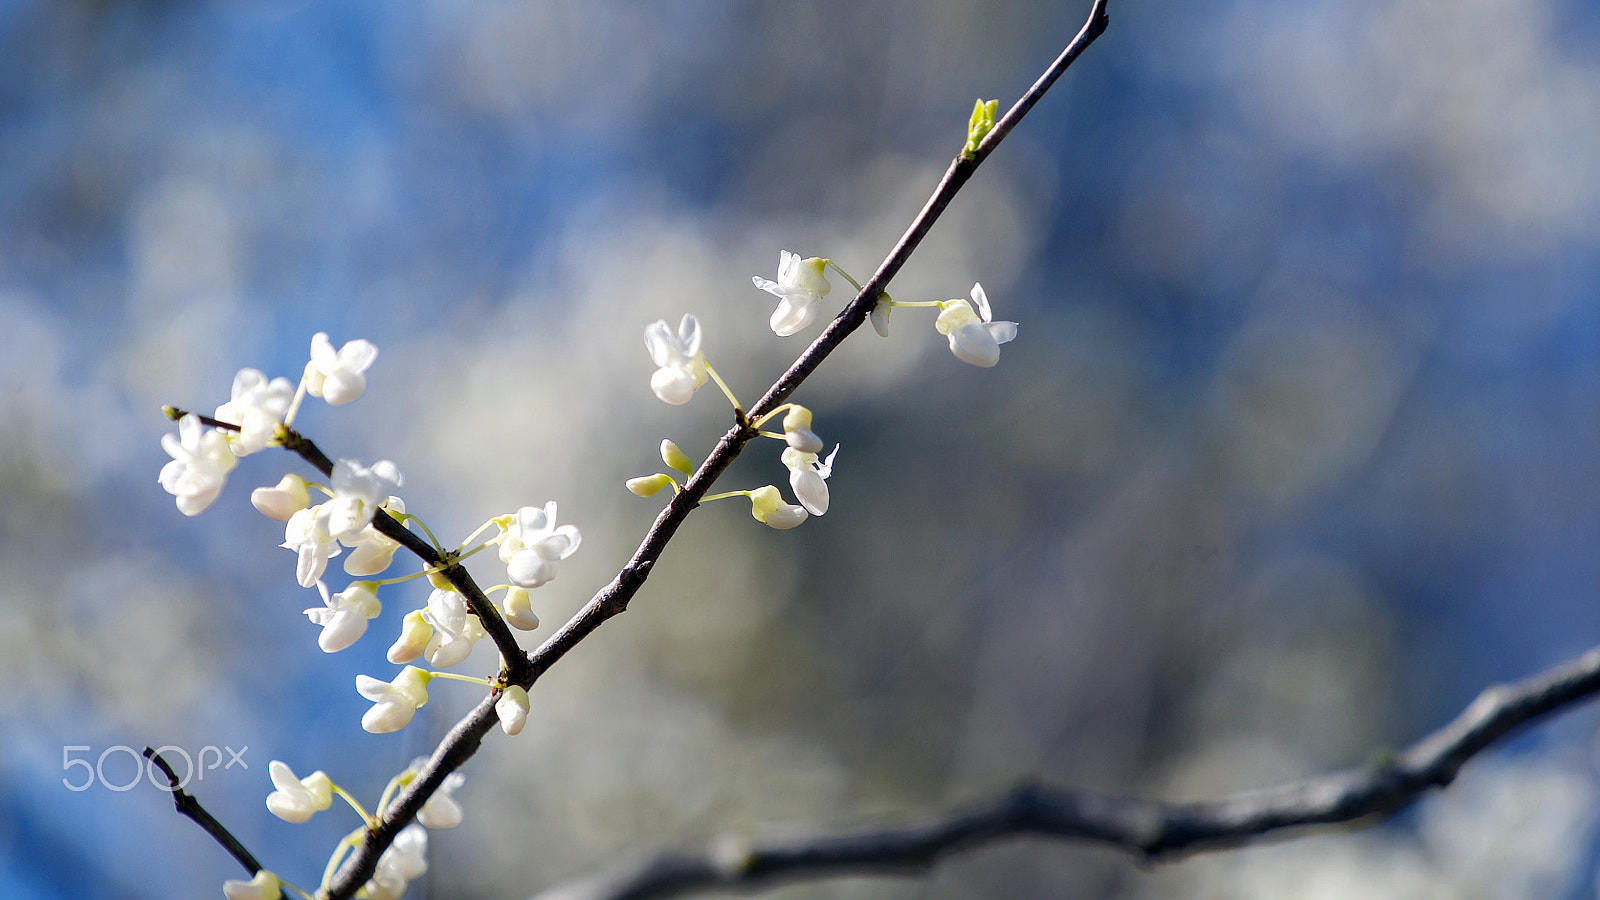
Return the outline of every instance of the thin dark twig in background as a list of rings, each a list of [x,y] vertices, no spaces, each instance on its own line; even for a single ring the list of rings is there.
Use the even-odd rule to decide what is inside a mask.
[[[1503,736],[1541,717],[1593,697],[1600,689],[1600,650],[1599,646],[1580,657],[1512,684],[1487,687],[1456,719],[1377,766],[1332,773],[1268,789],[1249,791],[1208,802],[1176,803],[1110,797],[1027,782],[986,803],[956,813],[909,823],[756,843],[728,835],[701,853],[664,853],[547,890],[534,900],[640,900],[710,890],[755,890],[773,884],[851,875],[919,875],[951,855],[1011,837],[1039,836],[1109,845],[1147,861],[1248,844],[1296,827],[1342,823],[1390,814],[1416,800],[1425,790],[1450,784],[1465,762]]]
[[[143,750],[143,755],[161,770],[168,780],[177,811],[193,820],[236,859],[252,877],[264,868],[254,856],[191,795],[182,789],[182,782],[171,765],[156,751],[147,746]]]

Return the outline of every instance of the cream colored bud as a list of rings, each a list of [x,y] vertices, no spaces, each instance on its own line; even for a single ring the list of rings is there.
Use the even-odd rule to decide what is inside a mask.
[[[692,474],[693,468],[693,463],[672,440],[663,439],[660,448],[661,459],[670,467],[686,475]]]

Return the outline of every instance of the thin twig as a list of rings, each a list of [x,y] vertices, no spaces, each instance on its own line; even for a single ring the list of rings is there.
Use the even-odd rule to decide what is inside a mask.
[[[468,571],[389,515],[381,511],[372,518],[373,528],[386,537],[399,543],[416,556],[429,568],[439,568],[442,576],[463,596],[469,609],[479,620],[486,633],[497,647],[505,664],[509,681],[516,681],[529,670],[526,656],[514,634]],[[314,442],[290,428],[283,447],[295,453],[327,477],[332,478],[334,463]]]
[[[1106,28],[1105,0],[1096,0],[1082,30],[1025,95],[992,130],[971,160],[957,156],[923,209],[869,281],[813,343],[728,432],[658,516],[634,554],[609,584],[596,593],[571,619],[526,658],[526,668],[507,658],[508,681],[526,688],[605,621],[625,611],[677,529],[756,433],[747,422],[777,408],[846,337],[863,324],[878,298],[983,159],[1071,63]],[[363,842],[344,863],[329,887],[330,900],[349,898],[373,873],[380,855],[450,773],[468,760],[497,721],[491,695],[452,728],[413,782],[398,795]]]
[[[175,806],[178,812],[194,821],[243,866],[251,878],[264,868],[254,856],[191,795],[182,789],[182,782],[171,765],[155,750],[147,746],[143,750],[143,755],[159,768],[168,779]]]
[[[1450,784],[1466,761],[1510,732],[1600,692],[1600,647],[1582,656],[1513,684],[1487,688],[1451,722],[1379,766],[1338,772],[1269,789],[1245,792],[1211,802],[1173,803],[1108,797],[1025,782],[988,803],[954,814],[902,825],[786,839],[757,845],[734,836],[724,837],[702,853],[664,853],[541,892],[534,900],[641,900],[715,889],[749,891],[777,883],[851,875],[919,875],[950,855],[1007,838],[1029,835],[1105,844],[1147,861],[1248,844],[1291,828],[1347,822],[1390,814],[1416,800],[1425,790]]]

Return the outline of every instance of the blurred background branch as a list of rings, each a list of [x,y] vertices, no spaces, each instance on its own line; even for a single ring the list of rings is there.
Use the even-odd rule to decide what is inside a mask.
[[[1488,688],[1453,721],[1406,749],[1362,769],[1333,773],[1270,789],[1253,790],[1210,802],[1174,803],[1108,797],[1025,782],[992,802],[951,815],[911,824],[794,837],[757,843],[737,834],[724,834],[703,853],[667,853],[618,866],[584,880],[554,886],[534,896],[534,900],[640,900],[713,890],[753,890],[781,883],[863,874],[919,876],[948,856],[1009,838],[1038,836],[1111,845],[1145,861],[1236,846],[1274,837],[1283,829],[1340,823],[1389,814],[1414,801],[1425,790],[1450,784],[1466,761],[1515,729],[1589,698],[1600,689],[1600,647],[1576,659],[1517,682]]]

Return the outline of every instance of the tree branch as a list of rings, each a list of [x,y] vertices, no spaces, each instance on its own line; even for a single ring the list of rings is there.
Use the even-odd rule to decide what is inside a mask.
[[[1087,22],[1071,43],[986,137],[971,160],[958,155],[910,227],[857,295],[775,383],[728,432],[658,516],[631,558],[613,579],[526,659],[506,657],[507,682],[527,688],[557,661],[604,622],[626,610],[675,532],[756,433],[747,423],[779,406],[849,334],[861,326],[888,284],[985,157],[1107,25],[1106,0],[1095,0]],[[359,847],[348,857],[328,887],[330,900],[349,898],[370,878],[382,853],[449,774],[470,759],[496,721],[492,694],[453,727],[413,782],[401,791]]]
[[[966,811],[904,825],[787,839],[756,845],[728,836],[701,853],[665,853],[543,891],[534,900],[640,900],[714,889],[748,891],[776,883],[850,875],[917,875],[951,855],[1008,837],[1041,836],[1109,845],[1147,861],[1249,844],[1287,829],[1393,814],[1431,788],[1450,784],[1464,763],[1502,737],[1546,715],[1587,700],[1600,691],[1600,650],[1600,646],[1577,658],[1512,684],[1487,687],[1457,718],[1380,765],[1332,773],[1291,784],[1245,792],[1209,802],[1175,803],[1109,797],[1024,782],[1001,797]]]
[[[441,575],[459,592],[501,654],[509,680],[516,681],[527,674],[526,657],[514,634],[468,571],[456,562],[453,554],[448,557],[387,513],[380,511],[372,517],[373,528],[386,537],[399,543],[416,556],[429,568],[438,568]],[[290,428],[282,447],[296,454],[327,477],[332,478],[334,463],[313,441]]]
[[[178,812],[194,821],[243,866],[250,876],[255,876],[263,867],[232,833],[218,822],[193,796],[182,789],[182,781],[173,768],[158,752],[148,746],[143,749],[143,755],[159,768],[168,779],[175,806]]]

